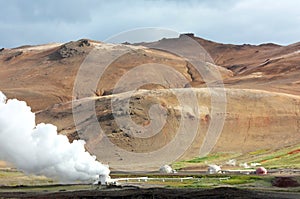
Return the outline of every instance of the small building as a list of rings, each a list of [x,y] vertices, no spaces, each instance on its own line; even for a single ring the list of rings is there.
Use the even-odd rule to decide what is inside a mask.
[[[217,165],[209,165],[208,169],[208,173],[210,174],[214,174],[221,173],[221,167]]]
[[[261,164],[259,163],[257,163],[253,162],[255,163],[250,163],[250,166],[253,167],[261,166]]]
[[[111,179],[109,175],[99,175],[99,179],[98,184],[105,185],[107,185],[109,183],[110,179]]]
[[[267,170],[263,167],[258,167],[256,170],[256,174],[261,175],[266,175],[267,174]]]
[[[245,168],[245,169],[249,169],[250,167],[246,162],[244,163],[240,163],[239,166]]]
[[[172,169],[172,167],[168,165],[164,165],[160,167],[159,172],[162,173],[166,174],[177,173],[176,170]]]
[[[194,38],[194,33],[184,33],[179,35],[181,36],[179,37],[187,36],[193,38]]]
[[[226,165],[231,166],[236,166],[236,159],[231,159],[227,161],[226,164]]]

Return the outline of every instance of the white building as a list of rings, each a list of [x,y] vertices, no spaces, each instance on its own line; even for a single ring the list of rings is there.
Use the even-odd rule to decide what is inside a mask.
[[[172,167],[168,165],[164,165],[160,167],[159,172],[162,173],[168,174],[172,173],[176,173],[176,171],[172,169]]]
[[[217,165],[209,165],[208,172],[210,174],[216,174],[221,172],[221,167]]]

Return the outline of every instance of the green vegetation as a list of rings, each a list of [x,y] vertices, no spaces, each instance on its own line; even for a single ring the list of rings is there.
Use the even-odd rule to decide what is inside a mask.
[[[203,157],[197,157],[191,160],[186,161],[186,162],[191,163],[199,163],[207,161],[210,161],[220,158],[220,155],[218,154],[213,154],[215,155],[210,155]]]
[[[43,176],[26,175],[22,172],[17,170],[11,169],[0,169],[0,185],[9,186],[28,185],[45,185],[53,183],[53,180],[50,179]]]
[[[266,153],[264,154],[260,157],[256,158],[256,161],[260,163],[264,166],[268,168],[300,168],[300,145],[298,145],[294,147],[288,147],[284,149],[278,150],[274,152],[270,153]]]
[[[265,189],[274,189],[271,184],[271,182],[274,177],[269,175],[265,176],[228,174],[217,174],[213,175],[196,173],[197,174],[183,175],[172,175],[152,173],[146,174],[112,174],[111,178],[130,178],[139,177],[158,178],[145,181],[129,181],[129,183],[137,184],[158,185],[169,187],[184,188],[211,188],[223,186],[227,186],[247,188],[255,188],[259,187]],[[232,153],[219,153],[211,154],[205,157],[197,157],[190,160],[176,162],[171,166],[175,169],[199,169],[206,170],[208,164],[226,165],[227,160],[234,159],[237,161],[237,166],[232,169],[242,169],[238,164],[247,162],[250,166],[250,163],[258,163],[267,168],[300,168],[300,145],[299,145],[278,150],[262,149],[244,154]],[[61,191],[84,190],[89,190],[98,189],[98,186],[77,184],[75,185],[61,185],[51,179],[41,176],[26,175],[22,172],[14,169],[0,169],[0,192],[7,191],[17,191],[52,192]],[[179,177],[193,177],[193,179],[188,179],[180,180]],[[300,191],[299,188],[295,188],[294,191]]]
[[[26,175],[22,172],[14,169],[0,169],[0,192],[12,191],[17,192],[28,192],[26,191],[35,192],[48,192],[65,191],[80,190],[87,189],[91,189],[91,185],[63,185],[59,184],[51,179],[42,176]]]
[[[176,162],[172,164],[172,168],[176,170],[179,170],[186,167],[186,165],[185,161],[179,161],[181,162]]]
[[[126,175],[114,175],[113,178],[126,177],[137,177],[146,176],[150,178],[158,178],[156,179],[151,179],[146,182],[142,181],[141,183],[151,184],[156,185],[162,185],[167,187],[186,188],[210,188],[222,186],[239,186],[241,185],[256,186],[257,184],[262,185],[265,187],[271,187],[271,179],[274,177],[268,176],[244,175],[219,174],[209,175],[211,174],[197,174],[180,176],[172,175],[159,175],[155,174],[139,175]],[[180,177],[193,177],[192,179],[188,179],[180,180]],[[134,183],[132,182],[138,183],[135,181],[129,181],[129,183]]]
[[[265,190],[276,190],[277,188],[272,186],[271,182],[274,176],[241,175],[221,174],[216,174],[212,175],[206,174],[180,175],[173,175],[147,174],[114,174],[111,178],[122,178],[127,177],[131,178],[138,177],[146,177],[151,178],[146,181],[144,180],[130,180],[127,182],[121,182],[121,184],[126,183],[133,185],[137,185],[160,186],[172,188],[213,188],[225,186],[245,188],[259,188]],[[67,184],[69,185],[58,184],[49,181],[45,178],[42,180],[36,180],[39,178],[36,176],[29,176],[30,180],[23,178],[18,178],[19,182],[19,185],[15,185],[3,186],[2,182],[3,176],[10,176],[15,178],[15,176],[20,176],[21,172],[15,171],[1,171],[1,177],[0,178],[2,186],[0,186],[0,192],[62,192],[67,191],[90,190],[102,189],[106,187],[100,187],[96,185],[86,184]],[[194,177],[191,179],[179,179],[185,177]],[[299,187],[292,190],[295,191],[300,191]]]
[[[149,182],[147,183],[156,184],[162,184],[168,187],[185,188],[212,188],[222,186],[247,186],[251,187],[259,185],[266,187],[271,187],[271,179],[274,177],[267,176],[263,176],[243,175],[203,175],[196,177],[193,179],[181,181],[167,181],[163,182],[158,180]]]
[[[32,186],[26,186],[4,187],[0,187],[0,192],[7,192],[11,191],[16,192],[55,192],[66,191],[83,190],[87,190],[94,189],[96,188],[91,185],[80,185],[82,184],[66,185],[55,184],[51,185],[42,185],[36,186],[38,185]]]
[[[257,182],[260,180],[264,180],[264,178],[260,176],[243,175],[234,175],[232,176],[227,180],[222,181],[221,185],[222,184],[227,184],[232,185],[245,184]]]
[[[268,152],[268,150],[266,149],[259,149],[259,150],[251,152],[248,153],[251,155],[258,155],[263,154]]]
[[[193,167],[205,167],[209,164],[223,164],[230,159],[233,159],[242,155],[239,153],[216,153],[214,154],[209,154],[208,156],[202,157],[196,157],[190,160],[175,162],[172,164],[172,168],[177,169],[175,170],[180,170],[184,168]]]
[[[181,161],[173,163],[172,166],[173,168],[178,170],[193,167],[203,168],[207,167],[207,165],[211,164],[226,165],[226,162],[231,159],[236,159],[238,167],[238,163],[259,163],[263,166],[270,169],[281,168],[281,169],[290,168],[300,168],[300,143],[299,145],[284,148],[279,150],[261,149],[251,152],[243,154],[235,153],[220,153],[210,154],[204,157],[197,157],[190,160]]]

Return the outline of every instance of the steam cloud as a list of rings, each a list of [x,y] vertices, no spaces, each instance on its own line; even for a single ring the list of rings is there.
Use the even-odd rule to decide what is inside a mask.
[[[108,176],[110,172],[107,166],[104,165],[97,161],[95,156],[91,156],[84,148],[85,142],[82,140],[76,140],[71,143],[70,144],[66,136],[57,134],[57,127],[51,124],[46,124],[42,123],[37,125],[35,123],[35,114],[31,112],[31,108],[25,104],[26,102],[15,99],[11,99],[7,100],[5,95],[0,91],[0,159],[13,163],[19,169],[28,174],[43,175],[56,179],[62,182],[68,182],[81,181],[86,182],[98,179],[98,175]]]

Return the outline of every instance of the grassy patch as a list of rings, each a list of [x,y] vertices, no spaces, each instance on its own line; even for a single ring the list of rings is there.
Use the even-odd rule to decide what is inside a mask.
[[[172,166],[175,169],[180,169],[190,167],[190,166],[205,167],[209,164],[225,164],[228,160],[237,158],[238,157],[242,154],[238,153],[234,153],[230,152],[224,153],[218,152],[220,153],[210,154],[208,156],[202,157],[196,157],[190,160],[186,160],[178,162],[173,163]]]
[[[179,169],[200,168],[205,168],[209,164],[226,165],[226,162],[231,159],[236,159],[238,165],[241,163],[259,163],[268,169],[285,168],[300,168],[300,144],[293,146],[275,150],[267,149],[261,149],[251,152],[242,154],[236,153],[218,153],[210,154],[204,157],[196,157],[192,159],[173,163],[172,165],[174,169],[181,170]]]
[[[260,163],[264,166],[268,168],[300,168],[300,153],[297,151],[300,147],[299,145],[294,147],[289,147],[285,148],[272,152],[267,153],[256,158],[254,156],[254,159],[255,161]]]
[[[219,158],[221,156],[218,154],[213,154],[215,155],[210,155],[203,157],[197,157],[191,160],[186,161],[186,162],[191,163],[199,163],[207,161],[211,161]]]
[[[296,154],[286,154],[279,157],[278,156],[271,158],[273,157],[268,157],[268,159],[264,160],[260,163],[264,164],[262,165],[268,168],[300,168],[300,154],[298,153]]]
[[[27,186],[18,186],[12,187],[14,186],[8,187],[2,187],[0,188],[0,192],[40,192],[53,192],[66,191],[85,190],[96,189],[91,185],[80,185],[82,184],[74,185],[57,185],[53,184],[53,185]]]
[[[254,186],[258,184],[261,185],[265,186],[270,187],[270,177],[266,177],[247,175],[206,175],[204,176],[199,177],[201,178],[197,178],[190,180],[186,180],[182,182],[176,181],[178,182],[165,182],[165,184],[169,187],[176,187],[195,188],[210,188],[227,185],[233,186],[246,185],[252,185]]]
[[[262,179],[263,178],[256,176],[252,176],[241,175],[237,176],[232,176],[227,180],[225,180],[221,181],[221,184],[235,185],[244,184],[253,183],[257,181]]]
[[[256,151],[250,152],[248,153],[251,155],[259,155],[267,153],[269,150],[265,149],[261,149]]]
[[[15,170],[5,169],[1,169],[0,172],[0,185],[5,186],[29,185],[34,185],[49,184],[53,183],[53,180],[50,179],[43,176],[25,175],[23,172]]]
[[[173,169],[178,170],[179,170],[185,167],[186,165],[187,164],[183,161],[179,161],[181,162],[176,162],[171,165]]]

